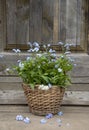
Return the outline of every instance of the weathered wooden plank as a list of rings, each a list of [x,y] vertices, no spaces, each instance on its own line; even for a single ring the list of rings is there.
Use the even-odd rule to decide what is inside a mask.
[[[26,113],[29,113],[29,107],[26,105],[20,105],[22,104],[18,105],[12,105],[8,104],[10,105],[0,105],[0,113],[10,113],[8,112],[13,113],[20,113],[18,112],[24,113],[22,112]]]
[[[14,91],[16,90],[0,90],[0,104],[27,104],[27,103],[24,93],[23,89],[22,91],[20,90]],[[89,105],[89,91],[82,91],[84,92],[78,91],[66,91],[66,93],[64,97],[63,102],[62,104],[69,105]]]
[[[1,1],[3,0],[0,0],[0,51],[3,51],[3,48],[5,44],[4,41],[5,43],[5,29],[4,31],[5,27],[4,29],[5,25],[4,15],[5,11],[4,9],[5,7],[5,0]]]
[[[89,114],[89,107],[76,106],[62,106],[61,109],[63,112],[71,113],[75,112],[73,113],[84,113],[85,115],[85,113]]]
[[[66,28],[68,28],[66,27],[66,18],[67,18],[67,14],[66,14],[66,8],[68,8],[66,7],[66,1],[65,0],[62,0],[63,1],[59,0],[59,11],[58,14],[59,14],[59,17],[58,17],[59,19],[58,19],[58,23],[59,23],[58,30],[59,33],[58,34],[59,36],[58,35],[59,39],[58,39],[59,41],[63,41],[64,42],[66,41],[66,38],[68,38],[66,37],[66,32],[67,31]],[[60,13],[59,13],[60,12]]]
[[[22,82],[15,82],[11,81],[13,82],[0,82],[0,90],[4,90],[2,91],[7,90],[13,90],[17,91],[18,90],[22,90]],[[72,91],[89,91],[89,84],[71,84],[67,89],[67,90]],[[5,80],[4,79],[4,81],[5,81]]]
[[[42,0],[38,0],[34,1],[35,0],[30,0],[29,7],[29,39],[32,43],[34,41],[41,42],[41,38],[42,28]]]
[[[8,77],[0,77],[0,82],[9,83],[13,83],[13,82],[15,83],[18,82],[16,83],[20,82],[21,83],[22,82],[21,78],[17,77],[12,77],[6,76]]]
[[[89,91],[89,84],[84,84],[80,83],[82,84],[73,84],[69,86],[67,90],[76,91]]]
[[[17,15],[16,20],[17,27],[16,25],[16,29],[17,33],[16,31],[17,36],[16,34],[16,40],[17,44],[27,44],[27,43],[29,40],[29,0],[24,1],[22,0],[18,1],[16,1],[16,5],[17,13],[16,11]]]
[[[7,44],[15,44],[16,42],[16,0],[12,1],[13,0],[10,0],[6,1],[6,10],[7,14],[6,12],[7,24]]]
[[[8,112],[13,113],[29,113],[29,107],[26,105],[3,105],[5,106],[1,105],[0,106],[0,113],[10,113]],[[65,113],[85,113],[89,114],[89,107],[73,106],[61,106],[61,110]]]
[[[4,91],[5,90],[12,90],[16,91],[21,90],[22,92],[22,86],[21,82],[0,82],[0,90]]]
[[[59,22],[58,19],[58,15],[60,14],[59,11],[60,7],[59,3],[60,5],[60,0],[55,0],[54,5],[54,14],[53,27],[53,43],[57,43],[58,41],[58,29],[60,29],[59,23],[60,19],[60,16],[59,18]]]
[[[0,111],[0,126],[1,130],[30,130],[28,129],[33,130],[43,130],[41,129],[46,130],[58,130],[58,127],[59,129],[66,130],[88,130],[89,128],[89,109],[86,109],[86,107],[78,107],[80,108],[80,112],[78,108],[78,112],[75,107],[61,107],[61,111],[63,111],[63,116],[61,117],[58,116],[57,114],[52,117],[54,118],[49,119],[45,125],[40,124],[40,120],[45,117],[39,116],[37,116],[29,112],[27,108],[28,108],[27,106],[23,107],[24,106],[17,107],[19,106],[14,107],[14,105],[12,106],[3,106],[3,108],[7,107],[7,111],[6,109]],[[31,123],[30,124],[26,124],[22,121],[16,121],[16,118],[15,120],[16,115],[17,115],[20,114],[24,116],[25,117],[29,117],[31,121]],[[58,122],[59,118],[61,118],[62,122],[62,126],[60,128],[59,127],[59,123]],[[16,108],[16,112],[15,110]]]
[[[72,83],[77,83],[80,84],[78,83],[83,84],[89,84],[89,76],[84,76],[86,77],[82,76],[84,77],[73,77],[72,79]]]
[[[1,74],[0,78],[0,82],[9,82],[7,83],[12,82],[19,83],[17,82],[21,83],[22,81],[22,79],[20,77],[16,76],[9,76],[11,75],[3,76]],[[85,84],[89,84],[89,77],[74,77],[76,78],[72,78],[72,83],[75,84],[73,83],[78,84],[83,84],[81,83]]]
[[[76,78],[76,80],[79,76],[79,78],[82,77],[87,77],[85,78],[89,77],[89,56],[86,54],[82,54],[84,53],[80,54],[71,54],[70,56],[74,58],[75,59],[75,63],[77,64],[76,68],[75,66],[71,74],[73,78]],[[16,64],[18,59],[24,60],[28,55],[29,57],[29,54],[27,53],[23,53],[19,55],[17,55],[14,53],[0,53],[5,56],[0,60],[1,67],[3,65],[5,69],[6,66],[9,67],[13,65],[14,64]],[[4,73],[3,72],[0,74],[0,75]],[[0,70],[3,69],[2,67]],[[83,78],[82,81],[83,83]],[[86,82],[87,84],[87,81]]]
[[[13,90],[17,91],[18,90],[22,90],[22,87],[21,82],[8,82],[10,83],[6,82],[2,82],[2,84],[0,81],[0,90]],[[70,85],[67,89],[67,90],[72,91],[89,91],[89,84],[74,84]]]
[[[43,4],[42,17],[42,41],[43,45],[45,43],[52,43],[53,39],[53,23],[54,11],[54,7],[53,9],[54,5],[54,0],[51,0],[51,3],[50,0],[43,0]]]
[[[5,91],[0,91],[0,104],[26,104],[26,100],[24,94],[24,92],[19,90],[16,91],[12,90],[3,90]]]
[[[63,104],[65,104],[69,105],[67,104],[72,105],[70,104],[75,105],[89,105],[89,91],[83,91],[85,92],[78,91],[74,92],[76,91],[67,91],[63,101]]]

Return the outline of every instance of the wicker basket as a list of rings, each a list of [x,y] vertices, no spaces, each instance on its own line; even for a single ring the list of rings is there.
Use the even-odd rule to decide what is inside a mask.
[[[29,108],[31,113],[35,114],[36,115],[45,115],[49,113],[55,114],[58,113],[59,109],[60,111],[60,106],[62,101],[65,90],[66,89],[61,88],[56,86],[51,88],[48,90],[43,90],[37,89],[38,87],[33,90],[27,85],[23,83],[22,86],[24,90],[24,92],[26,96]]]

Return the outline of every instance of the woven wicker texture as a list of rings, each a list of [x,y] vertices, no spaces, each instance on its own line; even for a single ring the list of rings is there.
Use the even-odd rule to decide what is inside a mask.
[[[32,113],[36,115],[45,115],[49,113],[55,114],[59,112],[61,103],[62,101],[65,90],[62,88],[56,86],[51,88],[48,90],[43,90],[37,89],[38,87],[33,90],[28,86],[26,84],[22,84],[22,86],[24,90],[24,92],[26,96],[30,111]]]

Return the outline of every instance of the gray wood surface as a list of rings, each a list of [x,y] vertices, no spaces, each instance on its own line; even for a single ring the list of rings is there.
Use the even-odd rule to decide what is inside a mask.
[[[0,105],[0,129],[3,130],[38,130],[36,129],[41,130],[59,130],[57,129],[62,130],[89,130],[89,107],[73,107],[75,106],[71,107],[65,106],[60,107],[60,109],[63,113],[63,117],[62,115],[61,117],[56,114],[57,115],[53,115],[53,117],[51,119],[47,120],[46,124],[42,124],[41,125],[40,120],[46,117],[44,116],[38,116],[33,114],[29,112],[29,110],[28,106],[24,105]],[[15,119],[17,115],[21,115],[25,118],[26,117],[30,118],[31,122],[30,124],[27,124],[22,121],[16,121],[16,119]],[[59,119],[63,120],[62,121],[61,126],[59,126]]]
[[[7,26],[6,24],[7,30],[6,28],[7,32],[7,43],[10,44],[15,44],[16,42],[16,34],[17,36],[16,31],[17,31],[16,28],[16,1],[14,0],[15,1],[9,0],[7,1],[6,2],[6,7],[7,13],[6,14],[7,22]]]
[[[50,41],[48,42],[54,41],[54,43],[58,41],[58,39],[60,31],[59,24],[63,24],[64,25],[66,24],[65,17],[62,13],[66,12],[66,10],[65,5],[62,9],[60,6],[60,0],[51,0],[51,4],[49,0],[30,0],[30,4],[29,0],[25,1],[21,0],[16,2],[16,0],[13,1],[11,0],[6,1],[6,13],[4,17],[5,9],[3,14],[3,8],[4,8],[3,4],[5,4],[5,3],[0,0],[0,16],[1,20],[7,20],[6,29],[7,38],[6,40],[7,44],[25,44],[28,40],[32,41],[34,40],[39,41],[43,40],[43,42]],[[71,74],[72,78],[72,84],[68,89],[63,101],[63,104],[76,105],[89,105],[89,56],[84,54],[76,54],[72,56],[75,58],[77,65],[73,70]],[[12,75],[13,74],[9,75],[3,70],[7,67],[9,67],[15,63],[19,57],[12,53],[4,53],[4,59],[0,59],[0,104],[26,104],[26,100],[21,86],[22,81],[20,78],[16,77],[16,74]],[[1,31],[0,36],[0,48],[4,48],[5,47],[1,47],[4,45],[3,39],[4,35],[3,29],[5,28],[4,23],[3,25],[1,21],[0,28]],[[82,23],[82,32],[83,32],[81,35],[82,39],[81,46],[85,51],[86,46],[84,40],[84,23]],[[26,53],[20,56],[21,60],[22,59],[26,57]],[[62,10],[61,15],[62,15],[60,18],[60,14],[59,10]],[[61,2],[62,6],[66,4]],[[65,40],[65,34],[64,36],[62,35]],[[62,20],[64,20],[64,24],[62,22]],[[77,26],[79,27],[79,22]],[[61,1],[63,2],[64,1],[65,3],[65,0]],[[29,3],[29,7],[28,4],[28,2]],[[62,28],[65,29],[65,28],[66,27]],[[73,0],[71,1],[74,2]]]
[[[26,98],[24,94],[24,91],[22,90],[13,90],[15,89],[11,90],[5,90],[7,89],[3,90],[0,89],[0,104],[27,104]],[[66,91],[66,93],[64,97],[63,102],[62,104],[67,105],[89,105],[89,91]]]
[[[34,41],[41,42],[41,36],[42,30],[41,32],[42,26],[42,0],[38,0],[34,1],[35,0],[30,0],[29,7],[29,41],[34,42]]]
[[[71,0],[71,2],[69,1],[66,2],[65,0],[60,1],[60,0],[36,0],[30,0],[23,1],[25,0],[18,1],[14,0],[14,2],[10,0],[9,0],[7,1],[6,2],[6,7],[5,9],[6,15],[4,19],[6,19],[7,26],[6,27],[7,32],[6,33],[7,36],[6,37],[7,47],[14,47],[16,44],[16,47],[22,47],[24,50],[24,45],[26,45],[28,41],[32,41],[31,42],[35,41],[43,43],[57,43],[58,41],[62,41],[64,42],[65,40],[70,43],[74,42],[77,45],[75,49],[74,47],[74,50],[80,50],[85,51],[87,46],[85,44],[86,40],[84,36],[85,36],[85,30],[84,15],[83,17],[84,10],[80,9],[82,8],[82,4],[76,1]],[[83,32],[82,33],[82,34],[79,33]],[[58,49],[57,46],[56,49]],[[72,17],[73,15],[73,19]]]

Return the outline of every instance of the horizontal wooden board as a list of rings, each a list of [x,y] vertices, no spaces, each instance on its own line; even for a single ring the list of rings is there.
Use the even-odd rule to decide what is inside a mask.
[[[21,82],[0,82],[0,90],[13,90],[17,91],[18,90],[22,90],[22,86]],[[68,86],[67,90],[72,91],[89,91],[89,84],[70,84],[72,85]]]
[[[71,74],[71,76],[75,78],[78,77],[88,77],[89,79],[89,56],[86,54],[71,54],[70,56],[74,58],[75,59],[75,63],[77,64],[76,68],[75,66]],[[26,59],[27,55],[28,56],[30,55],[27,53],[22,53],[19,55],[14,54],[16,53],[2,53],[0,54],[4,55],[2,59],[0,61],[0,75],[2,76],[3,75],[7,75],[7,73],[5,73],[4,69],[13,65],[17,63],[17,60],[22,59],[20,60]],[[84,81],[83,79],[82,82]],[[11,75],[13,75],[12,73]],[[15,73],[14,75],[16,75]]]
[[[22,91],[20,90],[14,91],[16,90],[0,90],[0,104],[27,104],[26,98],[24,94],[23,89]],[[63,101],[62,105],[63,104],[68,105],[89,105],[89,91],[82,91],[84,92],[80,91],[66,91]]]
[[[0,104],[26,104],[26,100],[24,94],[24,92],[19,90],[18,91],[10,90],[1,90],[0,93]]]
[[[68,90],[72,91],[70,90],[75,91],[89,91],[89,84],[84,84],[80,83],[82,84],[73,84],[68,87]]]
[[[20,78],[17,76],[12,76],[8,75],[6,76],[0,76],[0,84],[2,82],[6,83],[4,82],[11,83],[13,82],[20,83],[22,82],[21,78]],[[73,85],[74,83],[83,84],[81,83],[88,84],[89,84],[89,77],[85,76],[86,77],[73,77],[71,78],[72,80]]]
[[[9,76],[4,76],[2,77],[1,75],[0,80],[0,82],[9,83],[13,83],[11,82],[17,83],[21,83],[22,82],[21,78],[13,76],[11,76],[7,75]]]
[[[89,76],[77,77],[78,76],[70,78],[72,79],[72,83],[77,83],[80,84],[78,83],[83,84],[89,84]]]
[[[78,91],[67,91],[65,94],[63,102],[63,104],[70,105],[89,105],[89,91],[82,91],[84,92]]]
[[[0,113],[10,113],[8,112],[13,113],[29,113],[29,107],[26,105],[0,105]],[[84,113],[82,112],[87,113],[89,114],[89,107],[85,107],[77,106],[78,107],[74,106],[63,106],[62,104],[61,109],[65,114],[65,112],[68,113]]]

